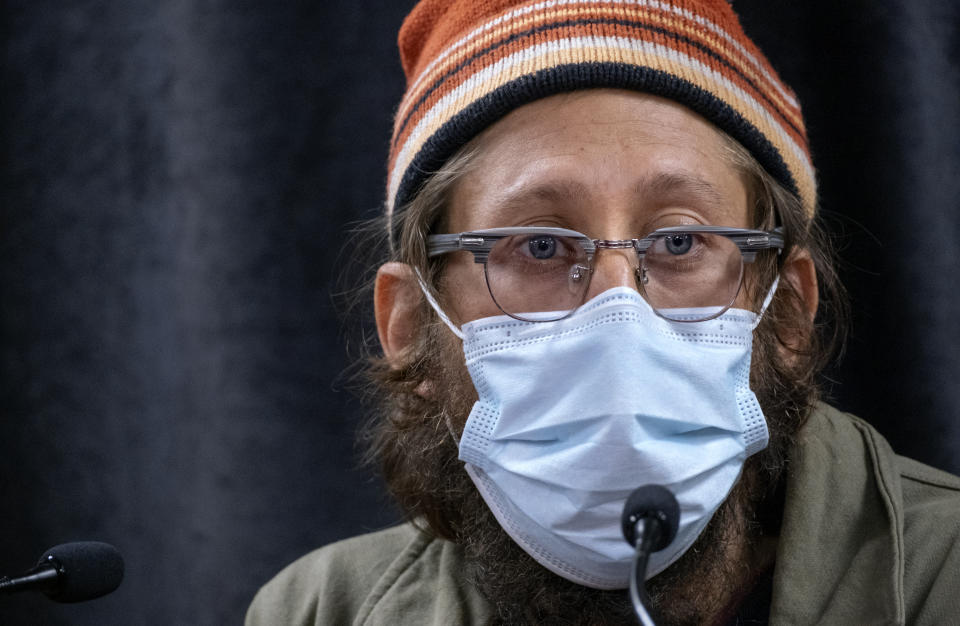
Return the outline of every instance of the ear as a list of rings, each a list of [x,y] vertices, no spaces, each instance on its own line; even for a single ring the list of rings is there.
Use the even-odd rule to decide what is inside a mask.
[[[422,295],[415,274],[410,266],[403,263],[391,262],[383,265],[378,269],[374,290],[374,305],[376,322],[379,339],[385,356],[392,367],[399,367],[405,353],[416,335],[417,321],[417,311]]]
[[[791,252],[781,271],[781,280],[786,280],[794,289],[801,299],[811,323],[816,315],[819,302],[818,286],[815,265],[808,251],[804,249],[798,248]]]

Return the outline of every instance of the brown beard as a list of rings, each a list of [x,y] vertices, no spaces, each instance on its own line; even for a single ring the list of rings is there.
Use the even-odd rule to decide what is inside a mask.
[[[451,429],[459,433],[477,396],[465,366],[461,345],[443,325],[427,323],[407,368],[395,369],[382,362],[373,369],[374,378],[387,392],[388,419],[378,418],[368,433],[370,458],[379,462],[394,497],[411,520],[438,537],[449,539],[462,547],[469,581],[492,603],[497,624],[607,624],[636,623],[626,591],[604,591],[583,587],[547,571],[518,546],[500,526],[463,469]],[[744,589],[749,589],[760,572],[771,565],[770,539],[776,539],[782,510],[781,485],[787,454],[817,395],[804,353],[791,352],[777,336],[777,329],[793,328],[794,345],[809,332],[809,324],[791,314],[781,318],[778,311],[797,311],[792,302],[778,296],[755,335],[751,384],[767,418],[770,442],[765,450],[748,459],[738,483],[696,542],[678,561],[646,584],[660,624],[720,623],[734,615]]]

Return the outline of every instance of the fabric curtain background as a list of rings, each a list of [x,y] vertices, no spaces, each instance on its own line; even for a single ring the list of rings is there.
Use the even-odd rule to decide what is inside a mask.
[[[71,2],[9,0],[2,5],[2,216],[0,224],[0,575],[22,572],[53,544],[94,538],[115,544],[125,556],[128,573],[117,593],[79,605],[57,605],[32,593],[0,598],[1,624],[238,624],[253,593],[287,562],[324,543],[388,525],[398,518],[373,473],[361,467],[353,436],[366,416],[344,373],[357,358],[357,338],[348,343],[334,298],[343,268],[360,251],[344,247],[352,223],[379,214],[391,115],[404,87],[394,37],[412,2],[325,2],[88,0]],[[842,247],[842,275],[852,293],[854,320],[847,356],[831,373],[834,402],[874,423],[900,452],[960,473],[960,292],[960,4],[954,0],[858,0],[854,2],[735,0],[746,28],[799,95],[808,120],[826,218]]]

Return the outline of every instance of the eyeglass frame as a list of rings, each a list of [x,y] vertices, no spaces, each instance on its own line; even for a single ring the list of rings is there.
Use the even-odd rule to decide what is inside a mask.
[[[527,226],[481,229],[448,234],[433,234],[426,237],[427,257],[431,258],[456,251],[467,251],[472,253],[475,263],[483,264],[485,281],[492,300],[503,313],[515,319],[525,320],[503,309],[491,290],[487,265],[489,251],[503,238],[521,235],[544,235],[570,238],[579,242],[587,256],[586,260],[592,270],[593,259],[599,249],[622,249],[633,248],[637,255],[639,269],[646,252],[658,238],[676,234],[710,234],[726,237],[740,250],[742,263],[752,263],[759,252],[775,248],[779,257],[785,246],[782,228],[778,227],[771,231],[709,225],[688,225],[660,228],[641,238],[614,240],[592,239],[580,232],[564,228]],[[733,300],[718,312],[702,321],[720,316],[733,305]],[[553,321],[566,318],[573,314],[585,302],[581,302],[564,316]],[[742,269],[737,292],[742,288],[743,274]]]

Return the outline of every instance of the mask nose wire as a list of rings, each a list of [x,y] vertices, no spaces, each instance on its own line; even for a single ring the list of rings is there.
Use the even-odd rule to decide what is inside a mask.
[[[430,305],[454,335],[458,337],[461,341],[464,340],[464,334],[449,318],[442,309],[427,286],[418,267],[414,269],[419,287]]]

